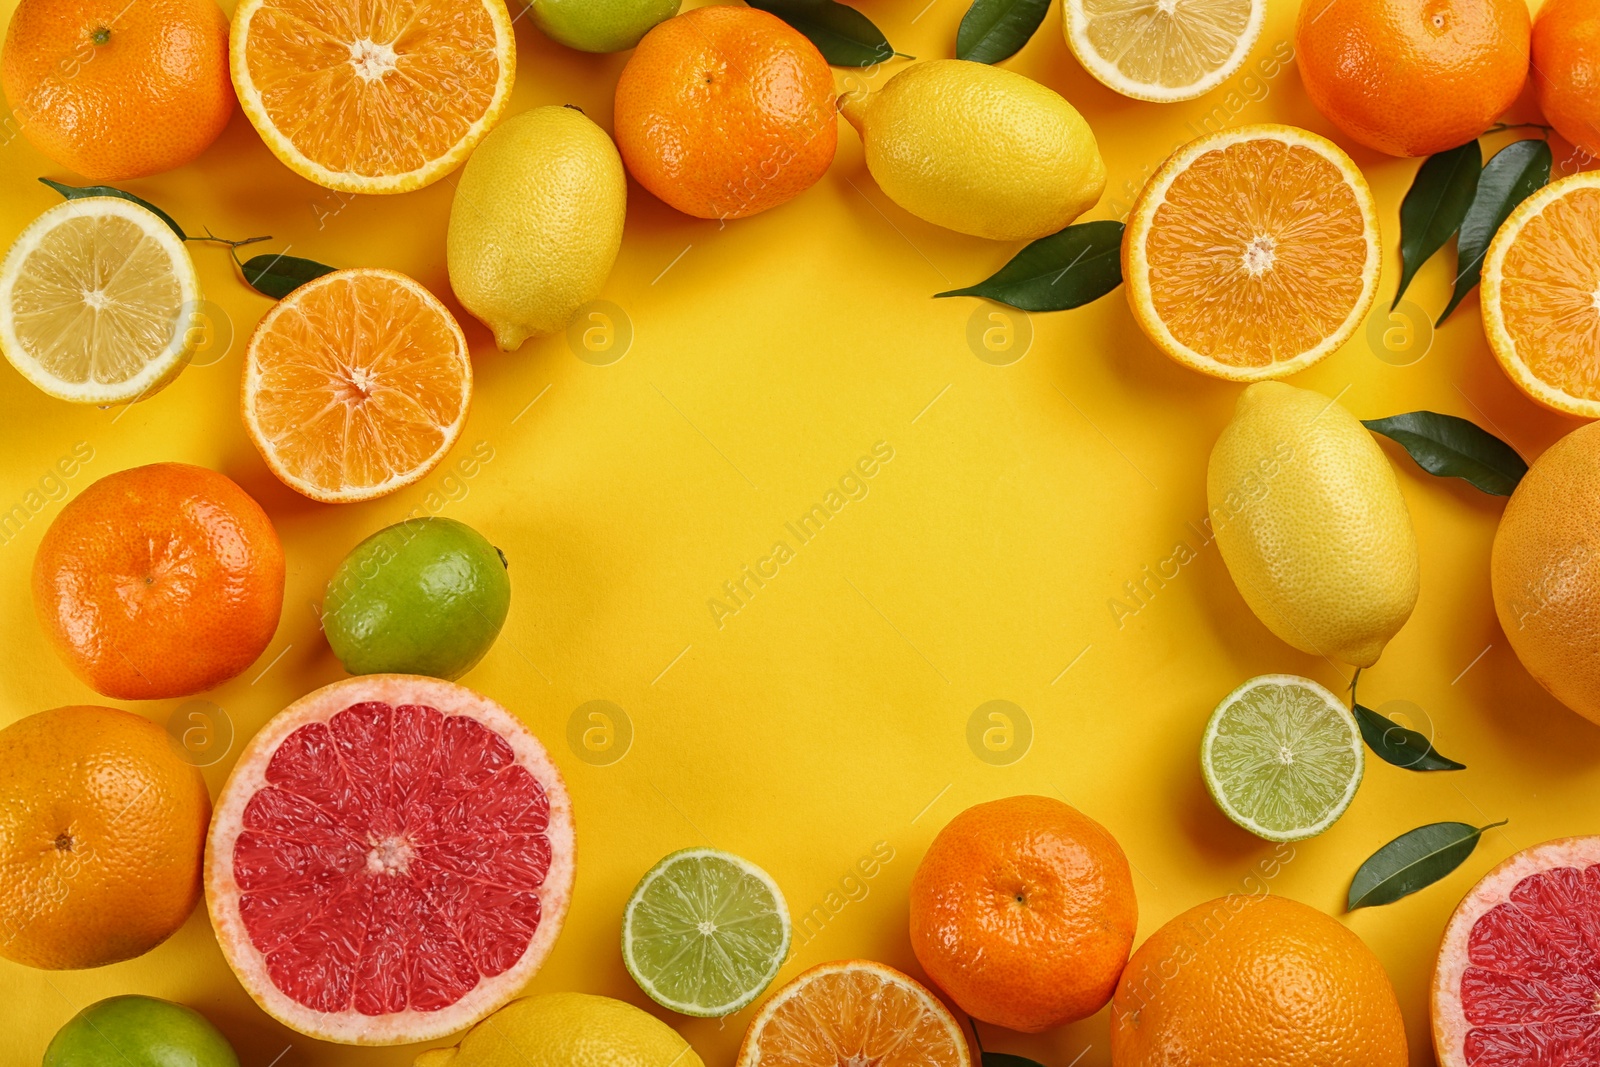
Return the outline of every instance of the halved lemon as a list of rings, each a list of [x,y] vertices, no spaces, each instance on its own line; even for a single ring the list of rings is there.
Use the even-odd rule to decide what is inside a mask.
[[[47,210],[20,234],[0,267],[0,349],[23,376],[46,393],[65,400],[102,405],[134,401],[150,395],[175,378],[192,354],[197,334],[191,327],[202,297],[195,268],[184,242],[154,213],[130,201],[110,196],[69,200]]]
[[[1098,81],[1117,92],[1134,99],[1165,102],[1193,99],[1217,87],[1241,67],[1262,31],[1266,8],[1265,0],[1065,0],[1063,33],[1078,62]]]
[[[1335,351],[1355,333],[1376,296],[1381,258],[1376,211],[1369,185],[1349,157],[1329,140],[1307,131],[1283,125],[1252,125],[1204,136],[1177,150],[1148,182],[1130,212],[1121,255],[1129,303],[1141,328],[1162,351],[1181,364],[1221,378],[1246,382],[1283,377],[1308,367]]]
[[[293,171],[332,190],[365,193],[399,193],[427,186],[460,164],[499,118],[509,99],[515,73],[515,42],[503,0],[240,0],[230,28],[230,69],[240,104],[268,147]]]
[[[1600,172],[1590,171],[1563,178],[1534,193],[1511,213],[1491,241],[1483,264],[1481,286],[1482,317],[1489,345],[1506,374],[1532,399],[1555,410],[1592,419],[1600,417]]]
[[[386,495],[420,479],[444,458],[465,425],[471,395],[472,373],[465,337],[449,311],[423,286],[399,272],[372,268],[333,271],[292,291],[262,318],[247,346],[242,389],[242,418],[248,434],[273,472],[290,487],[320,502],[351,502]]]

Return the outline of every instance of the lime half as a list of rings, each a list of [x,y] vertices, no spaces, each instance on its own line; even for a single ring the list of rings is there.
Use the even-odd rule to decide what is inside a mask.
[[[1312,680],[1292,675],[1269,675],[1252,678],[1228,695],[1212,714],[1202,742],[1201,763],[1206,785],[1219,807],[1235,823],[1265,839],[1278,842],[1300,841],[1320,834],[1341,817],[1350,804],[1364,774],[1364,745],[1355,719],[1334,694]]]
[[[622,951],[626,968],[643,991],[661,1005],[686,1015],[721,1018],[747,1006],[769,986],[786,958],[791,938],[790,916],[779,887],[766,872],[738,856],[712,849],[694,848],[671,853],[647,873],[635,889],[625,909],[622,930]]]

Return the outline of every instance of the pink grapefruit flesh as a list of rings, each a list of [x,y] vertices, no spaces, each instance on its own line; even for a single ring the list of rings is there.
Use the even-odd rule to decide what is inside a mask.
[[[570,801],[561,777],[538,740],[501,706],[455,683],[406,675],[368,675],[330,685],[299,700],[270,720],[243,752],[216,805],[206,853],[206,899],[221,948],[245,988],[270,1014],[302,1033],[326,1040],[365,1045],[428,1041],[467,1028],[518,994],[546,958],[565,918],[574,874],[574,835]]]
[[[1600,835],[1551,841],[1520,852],[1489,873],[1461,902],[1446,930],[1432,986],[1432,1013],[1436,1052],[1442,1067],[1571,1067],[1600,1064]]]

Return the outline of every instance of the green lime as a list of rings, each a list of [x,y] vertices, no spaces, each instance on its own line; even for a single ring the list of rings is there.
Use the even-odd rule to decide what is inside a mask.
[[[769,986],[786,958],[791,938],[790,918],[782,893],[769,874],[738,856],[708,848],[690,848],[667,855],[642,878],[625,907],[622,930],[622,951],[626,968],[643,991],[658,1003],[680,1013],[702,1017],[722,1017],[747,1006]]]
[[[1299,841],[1322,833],[1341,817],[1353,799],[1364,773],[1364,744],[1355,719],[1334,694],[1312,680],[1292,675],[1269,675],[1252,678],[1228,695],[1212,714],[1202,742],[1201,763],[1206,784],[1218,806],[1235,823],[1265,839],[1280,842]]]
[[[451,519],[432,517],[405,521],[382,530],[363,541],[342,561],[327,585],[322,622],[330,646],[351,674],[407,673],[455,680],[483,658],[501,631],[509,609],[510,585],[505,558],[488,540],[467,525]]]
[[[531,9],[535,23],[544,34],[559,43],[578,50],[601,53],[615,52],[633,48],[646,33],[657,24],[677,14],[681,0],[532,0]]]
[[[146,996],[127,995],[101,1000],[80,1011],[59,1030],[44,1053],[42,1067],[238,1067],[240,1063],[228,1041],[204,1016],[185,1006]]]

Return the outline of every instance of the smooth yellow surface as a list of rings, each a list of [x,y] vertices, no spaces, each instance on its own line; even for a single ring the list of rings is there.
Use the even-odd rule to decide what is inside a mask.
[[[170,458],[207,464],[234,476],[266,506],[286,542],[290,573],[282,627],[258,665],[211,695],[243,737],[296,697],[343,674],[316,628],[322,586],[341,557],[367,534],[412,512],[449,514],[482,529],[510,558],[514,597],[504,636],[463,682],[506,703],[549,745],[574,791],[580,856],[570,923],[531,990],[607,993],[653,1009],[625,975],[618,946],[621,909],[638,877],[670,850],[706,843],[742,854],[774,874],[796,915],[795,950],[779,981],[826,960],[865,955],[919,974],[907,942],[906,885],[931,836],[964,806],[1021,791],[1062,795],[1115,832],[1136,868],[1141,938],[1198,901],[1260,884],[1336,915],[1356,866],[1387,840],[1426,821],[1511,819],[1445,884],[1343,920],[1373,946],[1397,984],[1417,1065],[1428,1064],[1426,981],[1447,915],[1474,880],[1519,846],[1600,829],[1600,729],[1559,706],[1518,666],[1493,615],[1488,550],[1503,502],[1422,473],[1389,444],[1421,544],[1421,596],[1414,616],[1360,683],[1365,704],[1410,700],[1464,773],[1419,775],[1374,762],[1348,814],[1323,838],[1275,847],[1233,826],[1207,798],[1196,754],[1213,705],[1250,675],[1289,671],[1341,690],[1345,669],[1284,646],[1251,615],[1203,533],[1206,458],[1243,388],[1180,368],[1143,339],[1120,293],[1075,312],[1033,315],[1027,355],[1005,367],[976,358],[967,337],[1004,341],[1000,308],[930,294],[983,279],[1017,249],[933,228],[892,205],[863,170],[859,142],[845,130],[830,174],[790,205],[726,225],[680,216],[631,183],[625,247],[604,295],[632,321],[632,349],[610,366],[579,360],[563,334],[500,355],[482,326],[461,315],[477,362],[475,408],[448,465],[399,495],[347,507],[314,504],[277,483],[246,440],[236,409],[243,337],[269,305],[234,279],[225,249],[195,246],[203,285],[233,321],[233,349],[137,407],[105,412],[54,401],[0,367],[0,509],[17,508],[0,545],[0,712],[6,722],[43,708],[94,699],[49,650],[27,603],[30,556],[61,500],[115,469]],[[368,264],[408,271],[449,302],[443,243],[454,177],[410,195],[366,199],[325,191],[289,173],[237,115],[218,144],[182,171],[130,184],[188,225],[340,265]],[[139,991],[188,1003],[218,1022],[251,1067],[408,1065],[415,1050],[324,1046],[270,1023],[239,989],[199,911],[173,940],[141,959],[94,972],[42,973],[0,961],[1,1065],[34,1065],[53,1031],[91,1000]],[[1077,67],[1060,36],[1058,7],[1011,66],[1059,90],[1095,127],[1111,180],[1091,218],[1118,217],[1166,153],[1204,127],[1277,120],[1335,133],[1307,101],[1289,57],[1294,5],[1278,2],[1245,70],[1217,91],[1186,105],[1149,105],[1114,96]],[[1534,456],[1577,423],[1537,407],[1504,378],[1487,349],[1473,296],[1411,366],[1380,361],[1362,334],[1293,382],[1331,395],[1361,418],[1427,408],[1472,417]],[[514,110],[571,101],[609,128],[611,90],[625,57],[580,54],[546,42],[521,18]],[[903,53],[950,56],[963,0],[857,0]],[[8,241],[57,198],[36,176],[71,177],[13,137],[0,152],[0,239]],[[1031,1053],[1052,1067],[1108,1065],[1105,1013],[1038,1038],[984,1031],[990,1048]],[[1008,767],[981,762],[968,745],[968,719],[995,699],[1019,705],[1032,723],[1031,751]],[[627,710],[632,749],[609,767],[580,761],[566,740],[575,710],[599,699]],[[1376,336],[1397,275],[1398,203],[1416,167],[1341,141],[1374,182],[1388,252]],[[668,1017],[711,1067],[727,1067],[753,1008],[725,1022]],[[842,482],[857,494],[805,544],[786,529]],[[1449,255],[1426,266],[1407,298],[1435,316],[1448,297]],[[754,592],[716,623],[707,602],[738,579]],[[880,441],[893,457],[860,482],[847,478]],[[180,701],[136,706],[164,722]],[[757,589],[742,567],[777,571]],[[215,791],[232,757],[205,770]]]

